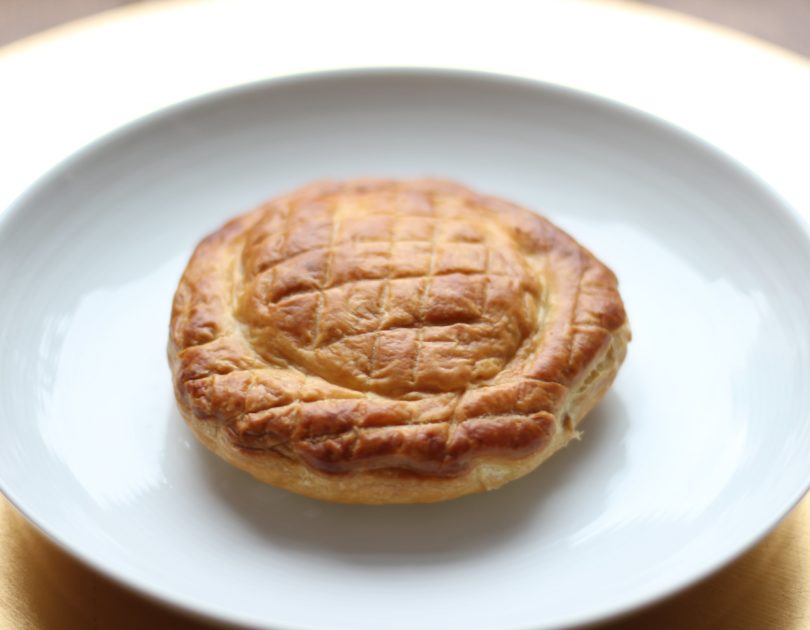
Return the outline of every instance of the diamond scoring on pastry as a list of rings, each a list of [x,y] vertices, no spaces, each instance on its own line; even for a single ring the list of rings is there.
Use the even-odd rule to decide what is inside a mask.
[[[279,358],[339,385],[386,395],[400,395],[410,392],[459,391],[497,374],[508,362],[524,339],[536,328],[541,288],[538,280],[508,234],[457,218],[471,211],[464,203],[450,203],[446,196],[420,192],[377,194],[373,191],[358,194],[348,210],[329,195],[315,202],[287,203],[277,213],[268,213],[248,232],[243,258],[244,276],[238,316],[251,332],[252,344],[270,362]]]
[[[498,486],[531,470],[575,436],[577,423],[606,391],[623,359],[630,334],[614,275],[579,244],[543,218],[507,202],[477,194],[459,185],[435,180],[398,181],[364,180],[311,185],[234,219],[200,243],[179,284],[173,308],[169,352],[179,408],[199,439],[222,457],[267,482],[312,496],[340,501],[373,503],[435,501]]]

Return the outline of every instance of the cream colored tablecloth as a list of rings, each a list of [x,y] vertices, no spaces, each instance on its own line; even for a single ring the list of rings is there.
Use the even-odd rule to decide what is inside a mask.
[[[224,86],[265,77],[324,68],[401,65],[470,68],[524,75],[584,89],[637,106],[697,133],[761,174],[783,197],[810,218],[810,62],[744,36],[661,11],[621,3],[590,0],[500,1],[495,15],[491,4],[413,1],[403,10],[397,30],[381,27],[379,5],[370,1],[273,3],[250,0],[180,1],[133,5],[43,33],[0,50],[0,208],[4,207],[32,181],[66,154],[124,122],[178,100]],[[0,628],[194,628],[201,624],[136,595],[89,570],[55,547],[0,497]],[[810,629],[810,501],[808,497],[776,530],[728,568],[674,598],[610,625],[617,628],[679,628]],[[310,44],[295,39],[302,32]]]

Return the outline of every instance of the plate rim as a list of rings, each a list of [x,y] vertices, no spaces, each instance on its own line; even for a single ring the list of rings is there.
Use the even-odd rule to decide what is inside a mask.
[[[76,165],[122,140],[174,115],[227,101],[242,96],[291,85],[352,78],[379,79],[401,78],[463,80],[534,89],[565,98],[582,101],[680,139],[740,174],[777,203],[782,218],[788,220],[802,235],[810,252],[810,216],[805,216],[765,179],[729,153],[698,135],[650,112],[590,91],[518,74],[477,70],[466,68],[422,66],[364,66],[282,74],[211,90],[167,105],[130,120],[83,144],[52,165],[21,191],[0,213],[0,237],[12,222],[18,220],[33,199]],[[0,492],[28,523],[60,550],[81,564],[126,589],[162,606],[203,621],[223,622],[240,627],[272,627],[287,630],[314,630],[313,626],[281,624],[244,614],[193,597],[178,596],[176,591],[164,592],[122,570],[111,568],[73,545],[23,507],[24,502],[10,487],[0,473]],[[602,608],[602,612],[582,614],[565,621],[565,627],[580,627],[619,619],[668,599],[725,568],[768,536],[810,491],[810,464],[804,482],[767,520],[768,526],[747,536],[746,542],[713,558],[685,576],[677,576],[648,595],[626,597],[620,604]],[[540,626],[514,626],[509,630],[518,630],[557,627],[553,619]]]

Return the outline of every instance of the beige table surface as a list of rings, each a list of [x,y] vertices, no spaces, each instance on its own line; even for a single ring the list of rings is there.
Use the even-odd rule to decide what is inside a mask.
[[[480,69],[539,78],[591,91],[639,107],[697,133],[758,173],[786,200],[810,218],[810,62],[748,37],[671,13],[627,3],[590,0],[500,1],[495,15],[490,4],[411,1],[394,31],[378,27],[379,5],[368,1],[271,3],[254,0],[179,0],[141,3],[104,13],[17,42],[0,50],[0,209],[39,175],[70,152],[124,122],[178,100],[228,85],[305,70],[359,66],[437,66]],[[0,628],[195,628],[202,624],[142,598],[85,568],[45,538],[0,497]],[[774,531],[730,566],[677,596],[608,626],[618,628],[753,628],[810,629],[810,498],[806,498]],[[318,46],[296,46],[301,32]],[[419,27],[418,47],[410,35]]]

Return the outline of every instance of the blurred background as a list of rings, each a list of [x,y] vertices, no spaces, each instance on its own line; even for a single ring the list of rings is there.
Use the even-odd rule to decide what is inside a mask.
[[[626,0],[636,4],[659,6],[697,17],[750,34],[801,54],[810,57],[810,0]],[[124,5],[141,3],[148,0],[0,0],[0,46],[21,38],[68,21]]]

